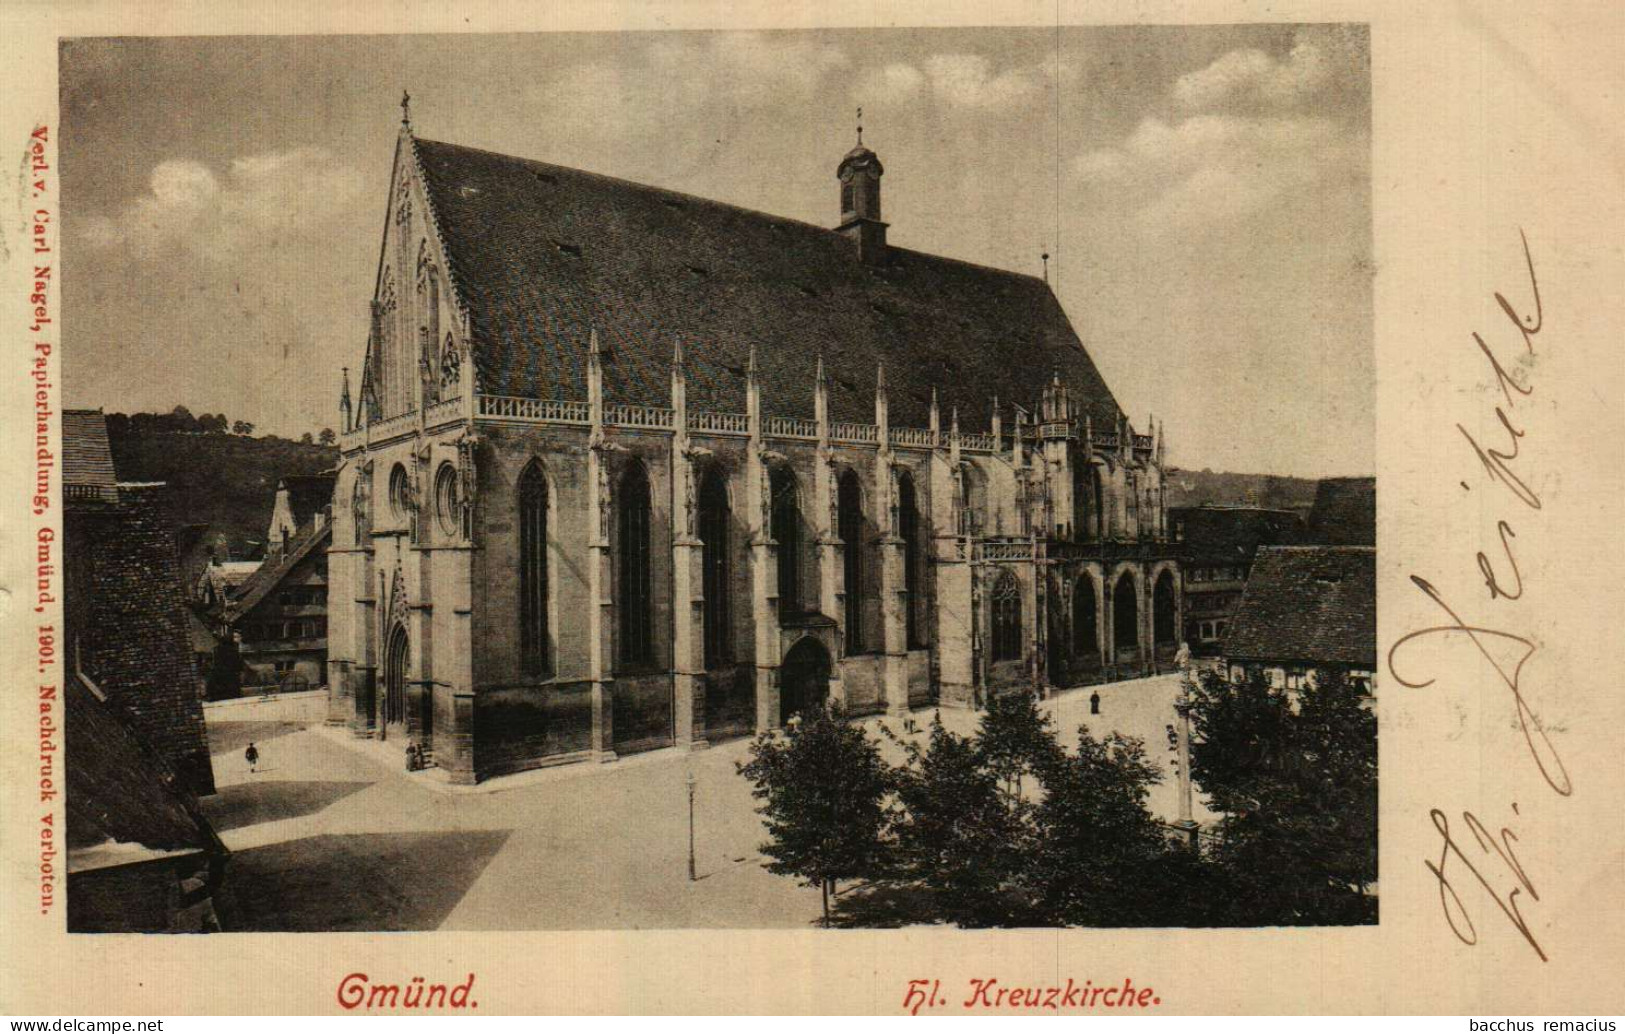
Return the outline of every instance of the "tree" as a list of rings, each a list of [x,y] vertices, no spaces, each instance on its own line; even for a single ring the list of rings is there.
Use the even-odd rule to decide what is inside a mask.
[[[212,434],[224,434],[228,432],[229,423],[224,414],[205,414],[198,418],[199,429],[205,433]]]
[[[335,444],[337,439],[335,432],[332,428],[322,428],[317,439],[321,445],[327,446],[331,446]]]
[[[1161,779],[1161,772],[1147,759],[1143,741],[1114,733],[1097,740],[1081,725],[1077,753],[1057,751],[1038,773],[1045,793],[1034,814],[1037,830],[1031,877],[1041,914],[1051,922],[1067,925],[1102,926],[1160,925],[1175,922],[1182,900],[1169,894],[1156,877],[1173,849],[1146,805],[1150,787]]]
[[[311,445],[315,444],[314,436],[308,431],[302,434],[299,440],[301,445]]]
[[[822,890],[824,923],[829,925],[829,898],[838,881],[866,877],[880,871],[887,856],[883,836],[887,823],[885,801],[892,785],[891,773],[875,745],[858,726],[848,724],[838,707],[823,706],[790,725],[782,738],[763,733],[751,746],[751,761],[737,766],[740,773],[755,784],[751,794],[759,800],[771,839],[760,848],[771,860],[766,866],[772,873],[794,876]]]
[[[1237,922],[1280,925],[1345,924],[1375,921],[1375,901],[1365,891],[1376,878],[1376,728],[1374,716],[1363,706],[1362,695],[1339,671],[1318,671],[1297,695],[1269,683],[1260,672],[1236,683],[1213,671],[1188,685],[1185,703],[1192,721],[1191,773],[1222,817],[1215,858],[1229,887]]]
[[[982,759],[1003,782],[1007,793],[1019,797],[1023,788],[1023,777],[1037,772],[1056,761],[1061,750],[1048,717],[1040,712],[1035,694],[1024,691],[993,695],[981,719],[977,741]]]
[[[908,763],[897,775],[897,797],[901,812],[895,828],[897,867],[894,878],[927,888],[938,918],[966,927],[1019,925],[1029,914],[1024,869],[1032,848],[1031,806],[1016,795],[1001,789],[1004,769],[992,763],[985,742],[947,732],[938,716],[932,723],[927,747],[907,743]]]
[[[240,435],[251,435],[255,426],[253,423],[241,420],[238,420],[233,423],[232,428],[233,433]]]

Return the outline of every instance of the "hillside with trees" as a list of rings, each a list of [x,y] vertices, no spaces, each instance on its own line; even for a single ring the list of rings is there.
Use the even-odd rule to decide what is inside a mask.
[[[1170,469],[1166,478],[1165,504],[1170,508],[1206,505],[1249,506],[1295,511],[1306,518],[1313,506],[1319,481],[1315,479],[1276,475],[1217,472],[1210,470]]]
[[[182,406],[167,414],[106,414],[109,437],[118,478],[124,481],[161,481],[170,485],[169,502],[176,527],[207,522],[209,542],[218,543],[222,538],[231,557],[247,556],[263,542],[274,503],[278,480],[287,475],[312,474],[333,468],[339,457],[331,429],[292,440],[276,436],[254,437],[252,423],[229,420],[225,413],[194,416]]]

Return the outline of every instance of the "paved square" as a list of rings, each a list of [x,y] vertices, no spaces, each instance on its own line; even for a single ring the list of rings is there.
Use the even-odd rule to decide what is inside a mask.
[[[392,746],[348,740],[349,732],[280,716],[258,721],[215,721],[209,728],[218,793],[203,806],[233,854],[222,918],[231,930],[641,929],[804,927],[821,916],[820,893],[764,870],[758,847],[766,837],[747,783],[734,769],[747,755],[749,740],[730,741],[693,754],[668,749],[604,765],[580,764],[496,779],[473,789],[450,787],[437,772],[408,773]],[[1071,690],[1046,703],[1069,747],[1081,722],[1098,735],[1114,729],[1146,739],[1148,755],[1168,773],[1151,798],[1152,810],[1168,822],[1177,817],[1177,783],[1165,737],[1179,680],[1166,676],[1100,687],[1101,715],[1089,714],[1090,689]],[[696,882],[687,879],[688,821],[685,769],[696,774]],[[957,733],[974,730],[977,714],[944,709],[943,721]],[[251,738],[260,750],[259,772],[250,775],[241,752]],[[914,714],[922,736],[933,712]],[[897,761],[901,750],[888,743],[887,755]]]

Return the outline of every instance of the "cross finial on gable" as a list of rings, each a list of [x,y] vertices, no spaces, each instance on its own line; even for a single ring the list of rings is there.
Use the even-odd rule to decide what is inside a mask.
[[[403,94],[400,104],[402,111],[402,125],[410,127],[410,102],[411,100],[409,92],[403,89]]]
[[[862,109],[861,106],[857,108],[857,142],[858,146],[862,146],[862,134],[863,130],[862,123]]]

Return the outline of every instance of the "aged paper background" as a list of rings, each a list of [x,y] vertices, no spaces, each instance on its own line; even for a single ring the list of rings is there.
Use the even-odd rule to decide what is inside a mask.
[[[909,978],[935,978],[951,989],[978,975],[1018,984],[1125,976],[1154,987],[1169,1012],[1309,1012],[1589,1013],[1625,1011],[1624,701],[1614,655],[1625,598],[1620,560],[1625,317],[1625,9],[1599,0],[1541,4],[1200,3],[802,4],[775,10],[717,4],[436,5],[401,14],[393,5],[280,3],[242,14],[223,4],[0,6],[4,91],[0,144],[11,156],[0,195],[7,267],[0,298],[7,376],[0,379],[4,490],[0,497],[7,676],[0,714],[2,1012],[12,1014],[333,1013],[338,979],[355,970],[393,977],[477,972],[481,1012],[897,1012]],[[56,125],[56,39],[62,35],[515,31],[623,28],[1054,24],[1063,23],[1349,21],[1371,23],[1377,324],[1381,649],[1446,617],[1408,578],[1426,577],[1468,622],[1510,631],[1539,645],[1523,674],[1524,697],[1547,725],[1573,786],[1571,796],[1554,794],[1530,760],[1509,694],[1462,636],[1428,638],[1407,649],[1405,675],[1438,680],[1428,689],[1404,689],[1385,668],[1381,693],[1381,925],[1341,930],[799,931],[69,937],[37,912],[32,603],[27,305],[23,149],[33,124]],[[1470,333],[1506,335],[1495,291],[1524,312],[1531,294],[1518,231],[1524,231],[1540,283],[1545,326],[1525,372],[1536,393],[1517,410],[1525,433],[1518,468],[1544,500],[1538,513],[1492,489],[1454,424],[1497,444],[1499,390]],[[1439,885],[1423,863],[1440,855],[1430,809],[1515,829],[1517,855],[1540,896],[1519,903],[1550,961],[1543,964],[1459,864],[1452,877],[1478,929],[1477,947],[1460,944],[1443,920]],[[1502,560],[1495,521],[1513,522],[1524,598],[1489,602],[1475,554]],[[1484,866],[1501,893],[1515,886],[1503,868]]]

